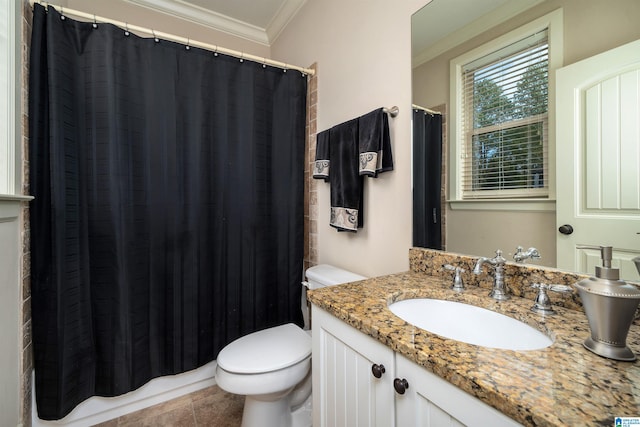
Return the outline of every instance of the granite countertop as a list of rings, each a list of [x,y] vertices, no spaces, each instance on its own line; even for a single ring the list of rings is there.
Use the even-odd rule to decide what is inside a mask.
[[[452,280],[427,274],[422,271],[411,271],[315,290],[308,293],[309,301],[493,407],[524,425],[539,426],[563,426],[614,425],[614,417],[640,417],[640,362],[620,362],[598,356],[585,349],[582,343],[590,333],[586,316],[582,310],[554,306],[557,314],[544,316],[529,311],[534,299],[514,296],[508,301],[498,302],[489,297],[487,289],[469,284],[463,294],[451,291]],[[551,337],[555,342],[547,349],[528,351],[516,351],[487,348],[447,339],[411,325],[391,313],[387,306],[395,301],[422,297],[456,301],[486,308],[525,322]],[[633,324],[626,343],[635,353],[640,354],[640,333],[638,324]],[[558,294],[550,293],[552,302],[559,300]]]

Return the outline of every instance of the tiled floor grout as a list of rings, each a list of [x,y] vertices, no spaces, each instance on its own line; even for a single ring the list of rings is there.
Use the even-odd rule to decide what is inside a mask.
[[[194,421],[194,425],[195,427],[199,427],[198,419],[197,417],[193,403],[193,402],[191,399],[190,405],[192,416]]]

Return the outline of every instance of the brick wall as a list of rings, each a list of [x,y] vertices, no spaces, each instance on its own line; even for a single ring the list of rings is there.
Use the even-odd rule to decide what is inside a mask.
[[[30,265],[30,242],[29,203],[23,203],[21,231],[22,251],[21,259],[22,267],[21,272],[22,300],[22,333],[23,341],[22,346],[21,415],[23,427],[28,427],[32,426],[31,411],[33,358],[32,339]],[[28,0],[22,0],[22,18],[20,23],[22,32],[22,56],[21,60],[22,68],[21,76],[22,118],[22,147],[23,165],[22,169],[23,195],[30,195],[29,180],[29,169],[28,146],[29,137],[28,128],[28,81],[29,51],[31,31],[32,11]]]
[[[307,125],[305,165],[305,209],[304,232],[305,238],[304,249],[304,270],[318,263],[318,250],[317,246],[318,220],[317,181],[312,178],[312,171],[315,158],[317,126],[317,103],[318,99],[317,82],[318,78],[317,71],[317,64],[314,64],[308,68],[316,70],[316,75],[309,77],[307,97]]]

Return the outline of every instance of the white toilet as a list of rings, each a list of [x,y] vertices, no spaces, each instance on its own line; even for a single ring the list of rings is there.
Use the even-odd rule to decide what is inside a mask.
[[[242,427],[311,427],[311,340],[310,331],[306,331],[291,323],[251,333],[234,341],[222,349],[217,357],[216,382],[220,388],[228,392],[246,396],[242,422]],[[330,265],[320,265],[309,268],[306,272],[307,282],[303,282],[303,297],[307,287],[312,289],[366,279],[364,277]],[[310,324],[307,305],[304,301],[302,307],[306,328]]]

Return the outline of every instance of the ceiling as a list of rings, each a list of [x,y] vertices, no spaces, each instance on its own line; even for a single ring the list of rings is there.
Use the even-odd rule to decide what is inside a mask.
[[[433,0],[425,6],[413,16],[412,23],[412,48],[414,53],[422,51],[430,45],[443,37],[448,33],[457,31],[482,16],[488,13],[507,2],[509,0],[486,0],[480,1],[458,0]]]
[[[270,46],[286,26],[300,10],[307,0],[125,0],[125,1],[174,16],[265,45]],[[460,34],[460,30],[474,25],[478,33],[513,15],[538,3],[543,0],[432,0],[412,17],[412,56],[416,65],[438,54],[441,50],[453,47],[458,41],[449,39],[452,33]],[[474,36],[468,33],[465,37]]]
[[[265,45],[270,45],[304,4],[307,0],[125,0],[131,3],[175,16],[202,25]]]
[[[412,16],[412,49],[413,67],[417,66],[460,44],[480,34],[490,28],[542,2],[544,0],[433,0]]]

